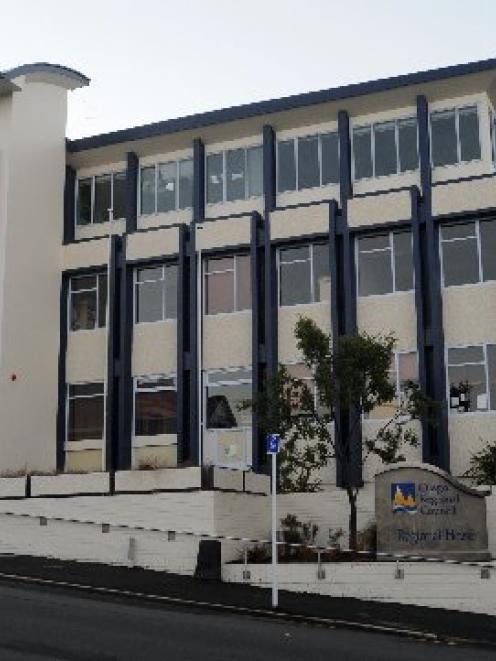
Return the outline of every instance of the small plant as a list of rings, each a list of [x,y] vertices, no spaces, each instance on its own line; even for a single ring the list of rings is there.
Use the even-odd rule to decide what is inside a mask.
[[[251,547],[247,551],[246,557],[248,563],[260,564],[269,562],[271,558],[271,551],[270,546],[262,544],[257,544]],[[244,551],[242,551],[240,555],[239,560],[244,562]]]
[[[313,561],[315,558],[315,550],[307,547],[314,546],[316,542],[316,537],[319,529],[318,525],[312,522],[301,522],[294,514],[288,514],[281,521],[281,532],[282,538],[286,545],[279,548],[279,558],[283,561]],[[291,546],[293,543],[302,546]]]
[[[473,454],[470,459],[470,467],[463,476],[472,480],[477,485],[496,485],[496,442],[491,443],[487,442],[483,448],[478,452]]]
[[[366,551],[370,553],[375,555],[377,548],[377,527],[375,521],[371,521],[365,528],[358,532],[357,539],[357,551]]]
[[[335,529],[329,528],[327,546],[340,551],[341,545],[341,541],[340,541],[344,534],[344,530],[341,528]]]

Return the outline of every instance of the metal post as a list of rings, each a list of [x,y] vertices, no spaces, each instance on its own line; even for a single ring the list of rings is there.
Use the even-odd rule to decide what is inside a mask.
[[[278,596],[277,573],[277,506],[276,502],[277,488],[276,479],[277,475],[276,458],[277,456],[275,452],[272,455],[272,472],[271,489],[272,511],[272,606],[274,609],[278,607]]]

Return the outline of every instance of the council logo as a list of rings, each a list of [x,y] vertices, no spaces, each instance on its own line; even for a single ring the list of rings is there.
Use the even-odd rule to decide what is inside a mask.
[[[410,514],[414,514],[417,512],[416,489],[414,482],[404,482],[400,483],[391,483],[391,500],[393,512],[406,512]]]

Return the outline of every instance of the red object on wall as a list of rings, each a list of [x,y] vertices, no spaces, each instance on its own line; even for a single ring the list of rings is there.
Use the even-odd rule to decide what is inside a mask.
[[[12,373],[11,376],[11,381],[13,381],[13,382],[17,380],[17,375],[16,373]]]

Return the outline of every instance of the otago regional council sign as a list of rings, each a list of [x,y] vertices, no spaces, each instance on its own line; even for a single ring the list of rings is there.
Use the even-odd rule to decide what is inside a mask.
[[[402,462],[389,466],[376,475],[376,510],[378,551],[385,553],[478,560],[488,559],[488,545],[485,496],[491,492],[483,489],[468,487],[444,471],[427,464]]]

